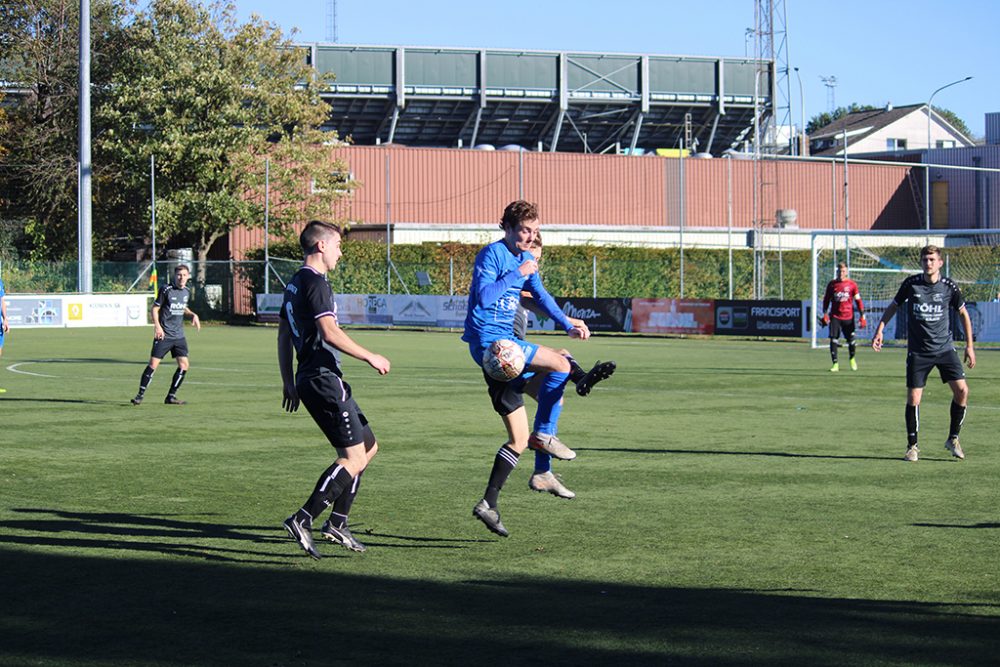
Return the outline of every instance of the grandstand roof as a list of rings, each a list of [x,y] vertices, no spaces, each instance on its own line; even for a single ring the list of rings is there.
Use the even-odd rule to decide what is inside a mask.
[[[299,44],[308,50],[309,63],[322,72],[333,72],[337,79],[323,95],[333,108],[327,128],[361,146],[382,143],[443,147],[491,145],[497,148],[512,145],[549,151],[598,152],[622,149],[688,148],[717,155],[753,136],[756,83],[763,120],[773,108],[765,93],[771,89],[774,62],[712,57],[423,47]]]

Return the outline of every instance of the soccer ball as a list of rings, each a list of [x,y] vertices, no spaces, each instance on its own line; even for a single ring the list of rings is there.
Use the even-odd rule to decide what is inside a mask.
[[[493,342],[484,354],[482,366],[487,375],[496,380],[506,382],[519,376],[525,368],[525,355],[520,345],[510,339],[500,339]]]

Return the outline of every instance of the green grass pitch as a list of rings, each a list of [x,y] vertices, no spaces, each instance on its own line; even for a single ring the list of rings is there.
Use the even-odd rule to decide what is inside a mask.
[[[546,336],[543,343],[568,347],[586,364],[614,358],[619,372],[585,399],[568,394],[559,434],[580,456],[554,466],[578,497],[570,502],[527,490],[533,456],[525,455],[502,494],[500,507],[510,538],[496,538],[471,516],[504,435],[465,347],[454,333],[354,331],[358,342],[391,358],[393,372],[382,378],[363,363],[345,359],[345,372],[380,441],[381,452],[365,475],[351,527],[370,549],[358,555],[316,538],[325,559],[313,562],[285,535],[280,522],[302,503],[333,454],[307,413],[283,414],[273,328],[215,326],[188,332],[193,366],[181,392],[185,407],[162,404],[174,366],[168,358],[155,377],[142,407],[129,406],[150,347],[150,329],[12,330],[0,368],[0,515],[0,665],[299,665],[352,664],[726,665],[997,664],[1000,653],[1000,403],[996,351],[980,351],[978,367],[970,372],[971,406],[962,436],[968,460],[953,461],[944,450],[950,392],[933,377],[921,412],[922,460],[905,464],[903,350],[859,351],[860,371],[830,374],[828,353],[800,343],[599,337],[585,343]]]

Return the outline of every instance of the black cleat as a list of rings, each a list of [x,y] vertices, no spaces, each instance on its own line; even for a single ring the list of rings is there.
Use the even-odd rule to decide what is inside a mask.
[[[595,385],[603,380],[610,378],[614,373],[616,369],[616,364],[614,361],[602,362],[598,361],[588,373],[576,383],[576,391],[581,396],[587,396]]]
[[[173,395],[169,395],[165,398],[164,403],[170,405],[185,405],[186,402],[178,399]]]
[[[324,524],[321,530],[322,535],[333,542],[341,545],[350,550],[361,553],[366,552],[366,546],[355,538],[347,526],[345,525],[341,527],[336,526],[328,519]]]
[[[315,548],[311,534],[311,526],[306,520],[298,518],[297,514],[293,514],[283,522],[283,526],[292,538],[297,541],[301,548],[311,557],[318,560],[322,557]]]
[[[130,401],[132,405],[133,405],[137,406],[141,404],[143,400],[143,395],[139,394],[138,394]]]
[[[483,499],[473,508],[473,516],[482,521],[490,531],[502,537],[506,537],[510,534],[500,521],[500,517],[497,509],[488,507],[487,500]]]

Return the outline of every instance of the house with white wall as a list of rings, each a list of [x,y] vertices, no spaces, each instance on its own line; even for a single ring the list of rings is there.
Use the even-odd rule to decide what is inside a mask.
[[[920,104],[896,107],[889,104],[885,108],[868,111],[855,111],[815,131],[809,136],[810,155],[827,157],[867,153],[972,147],[974,142],[925,104]]]

